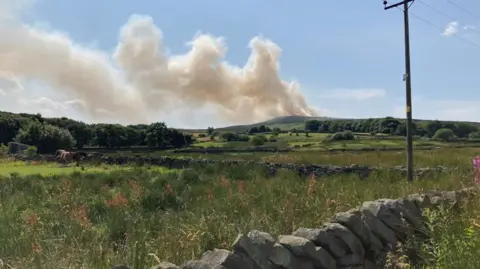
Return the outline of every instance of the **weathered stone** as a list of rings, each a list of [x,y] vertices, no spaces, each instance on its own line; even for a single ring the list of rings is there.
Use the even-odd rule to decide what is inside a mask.
[[[365,210],[360,211],[363,216],[363,218],[374,235],[380,239],[383,242],[384,246],[391,250],[395,246],[397,242],[397,238],[394,232],[389,228],[379,219],[375,216],[368,210],[363,209]]]
[[[430,199],[432,206],[439,206],[444,203],[444,201],[443,197],[439,196],[434,196],[430,198]]]
[[[406,199],[394,199],[396,200],[388,199],[382,199],[382,201],[387,208],[394,214],[399,218],[404,219],[410,224],[413,229],[415,233],[423,236],[427,236],[428,232],[427,228],[424,223],[424,218],[421,212],[414,203]]]
[[[285,268],[288,269],[296,269],[300,268],[304,269],[314,269],[314,264],[305,258],[298,257],[293,254],[285,247],[279,243],[275,243],[271,252],[269,259],[273,264],[275,269]]]
[[[291,252],[286,248],[282,245],[278,243],[275,243],[270,254],[269,259],[272,263],[273,264],[282,267],[290,269],[291,268],[293,269],[294,260],[295,258]]]
[[[359,210],[353,209],[348,211],[335,214],[332,218],[332,223],[338,223],[348,228],[351,232],[355,234],[360,241],[364,247],[364,249],[368,249],[375,252],[379,252],[383,250],[384,246],[383,246],[381,241],[373,234],[370,228]]]
[[[368,211],[370,212],[387,226],[395,232],[399,239],[404,240],[408,234],[408,227],[404,224],[402,220],[389,211],[384,204],[378,201],[369,201],[363,203],[361,208],[362,212]]]
[[[180,269],[180,267],[179,267],[174,264],[167,262],[161,262],[161,263],[155,266],[151,267],[151,269]]]
[[[237,269],[251,269],[255,268],[252,260],[227,250],[221,249],[215,249],[212,251],[210,251],[204,254],[200,260],[201,261],[210,265],[214,268]]]
[[[233,245],[234,252],[240,254],[244,255],[252,259],[260,268],[265,269],[271,268],[272,264],[269,262],[268,258],[275,242],[275,239],[269,234],[261,231],[253,230],[247,236],[243,235],[239,235],[235,241]]]
[[[475,195],[477,195],[479,188],[480,187],[477,186],[473,187],[467,188],[457,191],[457,194],[463,199],[471,197]]]
[[[316,247],[312,242],[304,238],[299,237],[290,235],[285,235],[283,236],[279,236],[279,243],[283,245],[295,255],[301,257],[308,258],[312,259],[312,261],[315,267],[319,266],[326,269],[332,268],[336,268],[336,264],[335,260],[327,251],[320,247]]]
[[[345,255],[347,253],[348,247],[341,239],[323,229],[318,229],[300,228],[295,231],[292,235],[304,238],[311,241],[317,246],[320,246],[327,250],[333,257],[338,258]]]
[[[318,266],[321,268],[326,268],[324,269],[331,268],[336,268],[336,262],[335,258],[332,257],[330,253],[325,250],[324,248],[320,247],[315,247],[316,253],[319,258],[319,259],[314,260],[314,265]]]
[[[364,269],[377,269],[382,267],[379,267],[373,262],[367,259],[364,262]]]
[[[314,257],[315,255],[315,245],[310,241],[304,238],[299,237],[290,235],[283,235],[279,236],[278,242],[284,246],[289,250],[295,255],[301,257]]]
[[[295,260],[294,267],[292,268],[297,269],[314,269],[319,268],[315,266],[310,260],[302,258],[300,258]]]
[[[365,258],[363,256],[359,256],[354,254],[350,254],[337,259],[337,266],[341,267],[354,266],[363,266]]]
[[[429,208],[432,206],[430,196],[423,194],[416,193],[407,196],[406,199],[411,201],[415,203],[420,209]]]
[[[211,265],[205,262],[197,260],[192,260],[185,262],[181,267],[181,269],[216,269]]]
[[[360,241],[354,233],[344,226],[340,224],[336,223],[328,223],[323,225],[321,229],[326,231],[326,232],[334,235],[335,237],[339,238],[348,245],[349,248],[352,253],[362,257],[365,256],[365,251]]]

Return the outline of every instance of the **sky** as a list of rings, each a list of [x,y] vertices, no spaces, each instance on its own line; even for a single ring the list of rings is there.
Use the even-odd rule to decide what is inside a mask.
[[[141,123],[163,121],[169,126],[181,128],[199,128],[252,123],[278,116],[298,114],[346,118],[405,117],[404,47],[403,14],[399,9],[384,10],[382,1],[256,1],[250,0],[234,1],[204,0],[162,1],[90,0],[76,1],[54,0],[0,0],[0,81],[0,110],[16,112],[39,113],[46,117],[68,117],[88,122]],[[413,104],[413,118],[428,119],[480,121],[480,2],[476,0],[415,0],[410,9],[411,69]]]

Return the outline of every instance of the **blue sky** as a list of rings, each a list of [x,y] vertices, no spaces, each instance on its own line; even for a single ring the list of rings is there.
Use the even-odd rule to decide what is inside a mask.
[[[40,0],[24,14],[23,21],[68,33],[74,42],[108,52],[112,52],[118,41],[119,28],[126,23],[130,15],[139,14],[151,16],[164,35],[165,44],[173,54],[184,54],[190,49],[184,45],[199,31],[225,37],[228,48],[226,59],[229,63],[240,66],[244,65],[250,53],[247,45],[251,38],[259,34],[275,42],[283,50],[280,62],[282,79],[298,81],[301,85],[301,91],[310,105],[317,108],[325,116],[361,118],[391,116],[404,117],[405,105],[405,87],[402,78],[404,69],[403,16],[402,11],[395,9],[384,11],[382,1],[284,1],[262,0],[222,1],[218,0],[146,1],[107,0],[93,1]],[[459,9],[447,0],[416,0],[410,10],[413,14],[410,18],[411,34],[413,109],[414,118],[480,121],[480,19]],[[43,90],[35,89],[35,95],[26,89],[24,95],[47,98],[42,102],[33,102],[16,105],[0,101],[1,109],[31,112],[42,112],[48,116],[68,116],[89,121],[83,114],[55,108],[55,93],[47,88]],[[212,112],[202,111],[194,116],[184,115],[178,117],[174,115],[158,119],[179,127],[199,127],[224,125],[229,122],[212,119]],[[480,2],[476,0],[459,0],[454,3],[480,17]],[[452,17],[448,18],[425,5],[429,5]],[[415,17],[431,22],[437,28]],[[454,37],[453,32],[465,40]]]

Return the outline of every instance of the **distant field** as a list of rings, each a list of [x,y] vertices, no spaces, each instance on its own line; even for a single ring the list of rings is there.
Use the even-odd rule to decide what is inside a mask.
[[[380,134],[375,137],[365,133],[355,133],[357,140],[341,141],[329,141],[328,138],[331,134],[325,133],[309,133],[308,136],[304,133],[294,134],[284,133],[274,136],[268,133],[264,135],[269,139],[275,139],[275,142],[268,142],[266,146],[274,146],[280,148],[286,148],[288,147],[297,149],[314,150],[345,149],[378,148],[406,148],[406,142],[404,137],[382,135]],[[235,147],[240,148],[245,148],[251,146],[250,142],[226,142],[217,137],[213,140],[209,137],[197,138],[197,142],[191,145],[195,147],[226,147],[231,148]],[[414,144],[415,147],[446,147],[460,145],[459,143],[450,143],[431,140],[415,139]],[[469,146],[474,146],[473,144]]]
[[[282,153],[265,153],[261,152],[247,153],[231,153],[213,154],[191,153],[178,153],[176,154],[170,153],[166,155],[176,158],[202,158],[218,160],[241,160],[264,161],[276,163],[291,163],[333,165],[349,165],[353,164],[368,165],[384,167],[406,166],[406,151],[400,151],[357,152],[338,152],[302,151]],[[480,154],[480,148],[442,148],[435,150],[430,150],[414,151],[414,165],[417,167],[442,166],[465,168],[472,168],[471,161],[473,157]],[[158,154],[163,156],[164,154]]]
[[[76,167],[72,164],[67,167],[59,167],[58,164],[52,163],[38,163],[12,162],[3,160],[5,161],[0,162],[0,176],[7,176],[11,174],[26,175],[40,175],[44,176],[61,175],[68,175],[74,173],[101,173],[106,172],[131,170],[134,168],[130,167],[115,166],[105,165],[94,166],[86,165],[83,169],[80,167]],[[161,167],[152,167],[153,170],[159,172],[165,172],[169,171],[168,169]]]

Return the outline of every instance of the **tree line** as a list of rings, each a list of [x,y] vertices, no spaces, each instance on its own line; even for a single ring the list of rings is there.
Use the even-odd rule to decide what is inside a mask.
[[[311,120],[305,121],[305,131],[327,133],[334,133],[346,131],[350,131],[358,133],[369,133],[374,134],[378,133],[401,136],[406,136],[406,124],[405,120],[401,120],[390,117],[386,117],[384,118],[376,118],[352,120],[327,120],[323,121],[315,120]],[[447,130],[451,130],[454,136],[460,138],[472,138],[476,139],[480,137],[479,129],[477,124],[465,122],[451,122],[434,120],[432,121],[414,120],[412,128],[414,136],[427,137],[432,138],[440,129],[442,133]]]
[[[168,128],[164,122],[157,122],[149,124],[141,124],[124,126],[119,124],[89,124],[63,117],[59,118],[44,118],[39,114],[13,113],[0,111],[0,144],[6,144],[13,141],[36,146],[39,153],[51,153],[60,148],[67,149],[81,149],[85,147],[97,147],[111,149],[118,148],[139,146],[162,149],[171,148],[178,148],[190,145],[193,141],[193,137],[178,130],[172,128]]]

